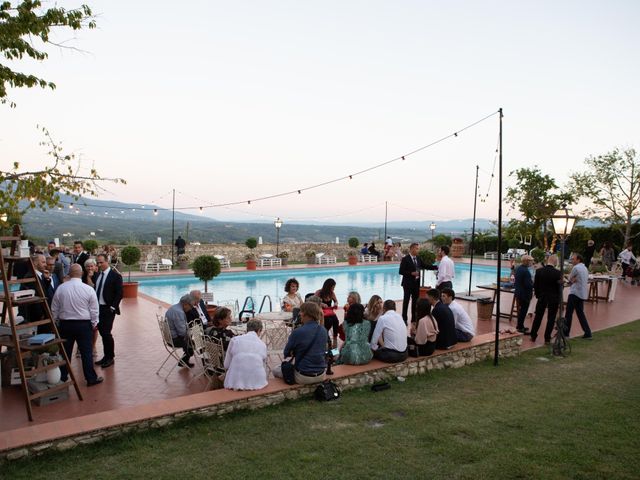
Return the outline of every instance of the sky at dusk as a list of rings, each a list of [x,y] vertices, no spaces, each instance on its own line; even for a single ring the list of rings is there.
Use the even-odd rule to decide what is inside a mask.
[[[497,172],[498,115],[494,116],[454,137],[397,162],[346,180],[294,195],[248,204],[246,200],[304,188],[352,174],[398,157],[429,144],[503,108],[505,188],[510,170],[537,165],[563,185],[570,172],[579,171],[586,156],[602,154],[616,147],[640,147],[640,29],[640,3],[635,1],[539,1],[535,2],[415,1],[194,1],[181,3],[158,0],[86,0],[97,15],[98,29],[56,35],[54,39],[80,50],[49,48],[50,58],[39,65],[27,60],[9,65],[57,83],[57,90],[9,90],[16,107],[0,106],[0,152],[4,166],[18,160],[24,169],[42,166],[47,160],[36,125],[45,125],[67,150],[80,156],[84,170],[95,166],[102,176],[126,178],[127,186],[106,184],[100,199],[171,206],[171,189],[176,189],[176,207],[245,202],[236,206],[204,209],[203,216],[232,221],[266,220],[344,222],[383,220],[386,200],[391,221],[469,218],[472,214],[476,165],[480,166],[479,193],[489,197],[478,205],[479,217],[496,218],[497,178],[490,184],[490,175]],[[59,5],[70,8],[79,4],[62,0]]]

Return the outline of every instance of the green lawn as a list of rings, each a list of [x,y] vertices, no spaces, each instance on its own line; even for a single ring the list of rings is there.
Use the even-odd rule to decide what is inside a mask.
[[[515,359],[502,360],[498,369],[488,362],[464,368],[408,378],[405,383],[393,382],[391,389],[376,394],[367,389],[346,392],[339,401],[323,404],[310,400],[294,401],[261,410],[208,419],[192,417],[167,428],[129,435],[102,443],[0,466],[0,477],[9,479],[30,478],[213,478],[217,479],[270,478],[336,479],[363,478],[472,478],[638,479],[640,475],[640,321],[603,332],[597,332],[593,341],[573,340],[573,353],[565,359],[551,358],[545,349],[532,350]]]

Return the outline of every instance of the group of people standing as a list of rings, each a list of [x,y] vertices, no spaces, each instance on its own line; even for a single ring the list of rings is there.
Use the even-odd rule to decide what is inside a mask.
[[[52,318],[65,342],[62,346],[70,359],[76,342],[82,362],[83,373],[88,386],[97,385],[103,381],[103,377],[97,375],[94,365],[107,368],[114,364],[115,348],[112,332],[115,316],[120,314],[119,306],[122,298],[122,275],[111,266],[109,257],[105,252],[92,257],[84,249],[83,242],[75,241],[72,255],[67,256],[50,241],[48,250],[36,253],[32,257],[37,279],[41,286],[52,314]],[[29,321],[37,321],[45,318],[46,313],[40,304],[22,306],[19,312]],[[98,332],[102,339],[104,356],[94,362],[95,348]],[[38,333],[48,333],[53,329],[46,324],[38,327]],[[62,382],[68,378],[68,371],[62,366]],[[33,288],[33,283],[24,283],[21,288]]]

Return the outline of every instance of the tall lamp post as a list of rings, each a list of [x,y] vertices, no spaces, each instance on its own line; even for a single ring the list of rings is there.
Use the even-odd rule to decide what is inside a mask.
[[[429,230],[430,228],[431,232],[432,248],[434,248],[433,242],[434,240],[434,232],[436,228],[436,224],[433,222],[429,225]]]
[[[283,222],[279,217],[274,221],[274,225],[276,229],[276,257],[279,253],[279,233],[281,228],[283,224]]]
[[[564,257],[566,239],[571,233],[574,227],[576,221],[576,217],[571,210],[566,207],[566,205],[562,205],[562,207],[553,214],[551,218],[552,223],[555,234],[559,237],[561,242],[560,261],[560,269],[562,273],[562,278],[564,279]],[[562,355],[567,348],[568,344],[565,334],[565,321],[562,310],[563,304],[563,297],[564,281],[559,285],[560,291],[560,301],[556,323],[557,331],[553,346],[553,355]]]

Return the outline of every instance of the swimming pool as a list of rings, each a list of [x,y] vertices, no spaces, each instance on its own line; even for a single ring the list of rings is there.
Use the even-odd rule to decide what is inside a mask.
[[[278,299],[285,295],[284,286],[288,278],[295,277],[300,283],[301,296],[319,289],[327,278],[333,278],[337,283],[335,291],[340,304],[344,303],[349,292],[353,290],[359,292],[365,304],[374,293],[385,299],[402,299],[401,277],[398,273],[398,264],[329,268],[306,268],[282,270],[258,271],[224,272],[208,283],[209,291],[214,292],[214,299],[219,302],[237,299],[241,307],[246,296],[251,296],[259,306],[263,296],[269,295],[274,302],[274,310]],[[182,295],[194,289],[204,290],[204,283],[193,276],[172,276],[139,278],[139,291],[169,303],[176,303]],[[474,265],[473,272],[472,289],[479,284],[495,282],[496,274],[495,266]],[[469,279],[469,264],[456,264],[454,283],[454,290],[461,293],[468,291]],[[435,285],[435,274],[429,271],[426,275],[425,285]],[[508,269],[503,269],[504,275],[508,275]]]

